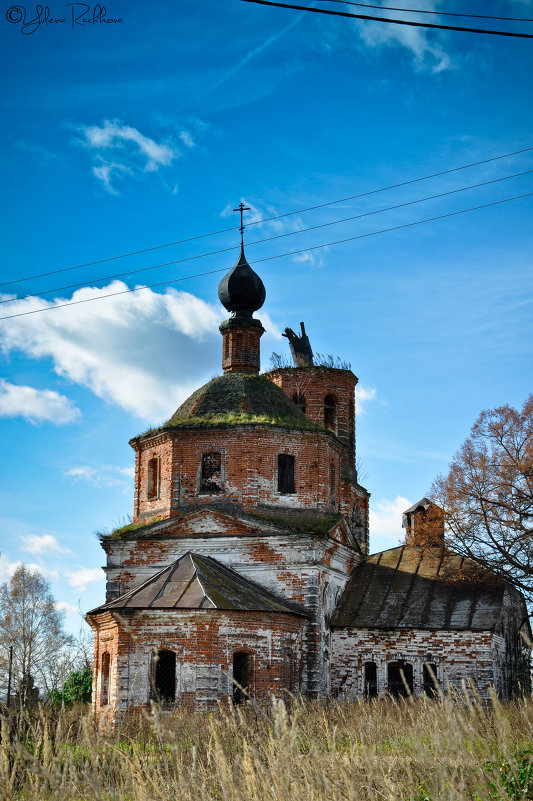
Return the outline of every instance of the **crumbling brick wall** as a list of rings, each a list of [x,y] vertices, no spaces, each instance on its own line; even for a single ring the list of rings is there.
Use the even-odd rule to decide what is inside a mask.
[[[176,653],[175,702],[198,708],[212,707],[231,698],[233,690],[232,673],[234,652],[245,652],[250,655],[250,699],[259,700],[288,692],[296,693],[300,691],[303,670],[301,643],[305,620],[295,615],[261,612],[234,612],[215,610],[136,610],[133,614],[126,611],[112,613],[117,623],[113,626],[107,619],[111,613],[103,613],[107,620],[93,620],[98,631],[96,648],[111,647],[112,671],[115,678],[115,689],[106,706],[100,704],[100,676],[95,683],[94,708],[97,713],[111,708],[118,713],[143,709],[153,700],[153,656],[160,648]],[[112,630],[115,638],[111,641],[105,640]]]
[[[383,695],[387,689],[387,663],[403,660],[413,665],[414,695],[422,693],[423,663],[431,663],[436,665],[438,684],[445,692],[448,686],[460,689],[465,681],[473,681],[481,698],[488,699],[490,689],[498,682],[496,653],[497,644],[491,631],[433,631],[402,629],[392,630],[339,628],[332,631],[332,692],[337,695],[362,697],[364,693],[364,662],[375,662],[377,666],[378,692]]]

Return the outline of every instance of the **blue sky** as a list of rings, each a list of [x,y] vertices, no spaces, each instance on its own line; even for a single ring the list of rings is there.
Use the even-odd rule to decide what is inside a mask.
[[[79,614],[103,601],[103,554],[94,533],[125,522],[133,507],[131,437],[168,417],[184,398],[221,369],[217,285],[223,272],[189,279],[193,274],[230,269],[237,257],[237,230],[100,263],[90,263],[235,226],[232,210],[242,199],[252,208],[248,222],[290,214],[246,229],[247,255],[267,285],[267,301],[259,315],[268,330],[262,341],[263,369],[273,351],[289,354],[280,332],[304,319],[314,352],[341,356],[360,378],[357,439],[361,473],[372,496],[372,549],[394,546],[402,536],[401,511],[427,492],[434,477],[444,470],[481,410],[506,403],[520,406],[531,390],[532,197],[486,206],[533,191],[533,166],[533,150],[448,174],[305,212],[301,210],[533,146],[533,40],[433,31],[327,17],[239,2],[111,2],[107,6],[107,17],[123,21],[71,26],[71,7],[52,3],[49,14],[67,22],[26,27],[0,16],[5,82],[1,106],[2,282],[85,266],[0,287],[2,318],[46,307],[48,311],[0,320],[0,426],[2,449],[0,579],[5,580],[20,560],[38,566],[47,576],[72,630],[79,628]],[[425,2],[419,8],[533,18],[532,0]],[[157,283],[154,288],[60,308],[60,304]],[[533,23],[475,23],[533,33]],[[270,257],[344,239],[351,241],[276,259]],[[490,181],[494,183],[421,202],[424,198]],[[178,262],[134,275],[113,276],[169,262]],[[436,217],[440,219],[390,231],[384,230]],[[35,6],[26,6],[26,22],[35,18]],[[484,209],[443,217],[478,205]]]

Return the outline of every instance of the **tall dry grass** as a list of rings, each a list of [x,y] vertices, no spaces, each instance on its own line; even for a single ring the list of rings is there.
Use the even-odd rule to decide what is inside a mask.
[[[268,707],[227,707],[214,712],[193,714],[178,708],[172,712],[154,712],[105,730],[87,711],[63,711],[55,715],[45,710],[3,716],[0,764],[0,798],[39,801],[151,801],[175,799],[186,801],[366,801],[420,801],[453,800],[483,801],[533,799],[533,702],[531,698],[488,705],[458,697],[433,700],[328,702],[273,701]]]

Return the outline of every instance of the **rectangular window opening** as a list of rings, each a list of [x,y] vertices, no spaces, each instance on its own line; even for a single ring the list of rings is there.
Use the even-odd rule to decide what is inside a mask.
[[[435,663],[423,663],[423,674],[422,678],[423,692],[429,696],[434,696],[438,694],[439,690],[437,679],[437,667]]]
[[[295,494],[295,458],[293,455],[283,454],[278,454],[278,472],[277,491],[281,494]]]
[[[200,494],[212,494],[221,492],[223,488],[222,473],[222,454],[219,452],[209,452],[202,455],[200,490]]]
[[[364,693],[366,698],[372,698],[377,697],[378,693],[377,684],[377,665],[373,662],[366,662],[364,665]]]
[[[156,457],[149,460],[147,472],[147,500],[153,500],[159,498],[159,459]]]

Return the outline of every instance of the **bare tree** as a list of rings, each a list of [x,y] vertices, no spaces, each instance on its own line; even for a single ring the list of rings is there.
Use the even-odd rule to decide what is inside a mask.
[[[482,412],[472,428],[470,435],[452,461],[447,476],[438,476],[431,489],[431,495],[446,511],[447,529],[453,548],[477,560],[489,568],[503,574],[509,582],[533,599],[533,394],[524,403],[522,410],[516,410],[508,405]]]
[[[10,646],[13,650],[11,691],[23,703],[27,702],[26,694],[35,694],[34,685],[47,692],[64,678],[57,675],[62,665],[70,664],[67,657],[73,643],[72,638],[63,631],[63,613],[58,610],[47,580],[39,573],[22,564],[16,570],[10,580],[0,586],[0,662],[3,690],[7,687],[8,679],[7,674]]]

